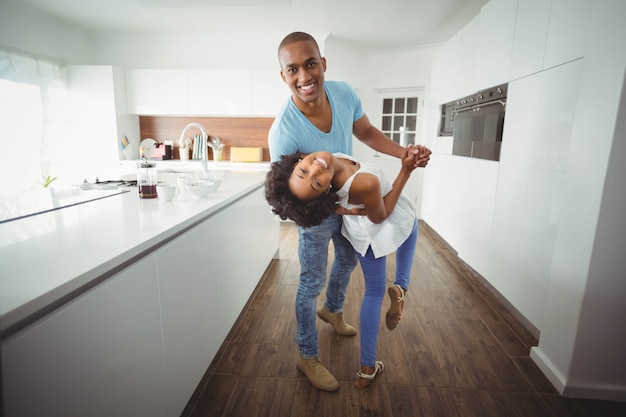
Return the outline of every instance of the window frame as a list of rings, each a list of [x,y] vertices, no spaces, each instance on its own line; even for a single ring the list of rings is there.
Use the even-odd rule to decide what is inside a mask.
[[[417,144],[422,143],[422,137],[424,110],[424,87],[408,87],[406,88],[380,89],[374,89],[375,101],[375,107],[374,124],[387,136],[396,143],[400,143],[401,132],[394,119],[402,115],[403,118],[409,117],[415,117],[415,129],[407,129],[406,132],[407,143]],[[407,112],[406,106],[408,98],[417,98],[416,108],[416,112]],[[405,98],[404,112],[400,113],[395,111],[396,100]],[[384,104],[386,99],[392,99],[394,106],[391,113],[384,112]],[[383,117],[391,117],[392,123],[390,130],[384,125]],[[391,158],[391,157],[376,152],[376,156]]]

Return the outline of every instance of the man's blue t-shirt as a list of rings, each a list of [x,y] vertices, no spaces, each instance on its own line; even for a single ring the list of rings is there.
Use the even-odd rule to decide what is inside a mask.
[[[268,140],[271,161],[276,161],[283,155],[291,154],[296,152],[309,153],[320,151],[327,151],[333,153],[339,152],[352,155],[352,139],[353,123],[361,118],[364,114],[360,100],[353,88],[345,82],[337,81],[325,81],[324,88],[332,109],[332,126],[329,133],[322,132],[304,116],[293,102],[291,96],[287,101],[275,119],[269,131]]]

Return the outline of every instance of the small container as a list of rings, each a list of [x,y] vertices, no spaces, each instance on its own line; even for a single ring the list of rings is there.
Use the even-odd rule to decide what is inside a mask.
[[[140,198],[157,198],[157,174],[156,163],[152,162],[143,161],[137,164],[137,183],[139,195]]]

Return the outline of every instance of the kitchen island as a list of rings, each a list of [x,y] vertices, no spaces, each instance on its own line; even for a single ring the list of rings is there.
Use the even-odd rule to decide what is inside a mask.
[[[220,189],[202,200],[183,193],[169,203],[159,199],[139,199],[135,191],[0,224],[0,329],[2,336],[1,362],[4,415],[8,417],[38,415],[141,416],[179,416],[271,260],[276,256],[279,245],[279,223],[264,199],[263,188],[265,170],[226,171]]]

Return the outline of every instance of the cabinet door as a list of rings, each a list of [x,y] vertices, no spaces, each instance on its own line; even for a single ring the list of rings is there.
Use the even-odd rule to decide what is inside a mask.
[[[272,70],[253,70],[253,114],[257,116],[269,116],[274,117],[285,103],[290,96],[290,91],[288,87],[281,77],[278,69]]]
[[[218,116],[236,116],[252,114],[252,70],[208,69],[206,70],[188,70],[189,82],[189,113],[193,115]]]
[[[156,277],[156,264],[154,256],[150,256],[128,268],[94,289],[2,343],[2,382],[5,417],[42,416],[88,416],[92,417],[129,416],[165,416],[166,404],[163,360]]]
[[[162,312],[164,356],[166,375],[168,415],[178,416],[183,410],[223,341],[223,337],[220,332],[220,322],[221,300],[219,294],[219,286],[221,274],[221,243],[215,233],[221,227],[211,218],[167,244],[157,252],[159,290]]]
[[[553,260],[554,247],[559,227],[561,207],[571,204],[581,204],[580,201],[563,201],[572,130],[577,107],[579,90],[572,86],[579,86],[583,67],[583,60],[578,60],[526,77],[510,84],[507,108],[507,113],[494,210],[491,243],[491,282],[537,329],[542,329]]]
[[[127,113],[151,115],[184,115],[189,113],[188,96],[188,74],[186,70],[155,70],[151,69],[145,70],[140,69],[126,71],[127,105]]]
[[[461,49],[461,33],[459,32],[441,47],[433,57],[433,66],[431,86],[431,96],[442,103],[453,100],[463,95],[462,90],[459,86],[461,83],[460,53]]]
[[[215,216],[215,220],[221,227],[217,228],[219,234],[216,238],[222,240],[222,258],[223,262],[220,289],[220,298],[223,304],[221,311],[221,319],[222,333],[225,338],[247,302],[279,246],[279,222],[264,199],[264,188],[261,187],[249,195]]]
[[[512,53],[510,71],[510,79],[514,80],[542,70],[550,15],[550,0],[519,0],[517,9]]]
[[[508,82],[514,30],[517,0],[491,0],[481,9],[476,62],[476,84],[474,90],[479,90],[500,84]]]
[[[589,29],[589,21],[592,14],[592,0],[552,0],[551,5],[550,20],[545,51],[544,69],[550,68],[581,57],[584,55],[584,50]]]
[[[279,225],[264,198],[264,188],[258,190],[239,200],[166,245],[158,251],[159,292],[161,297],[164,353],[168,409],[168,416],[179,416],[230,331],[279,246]]]

